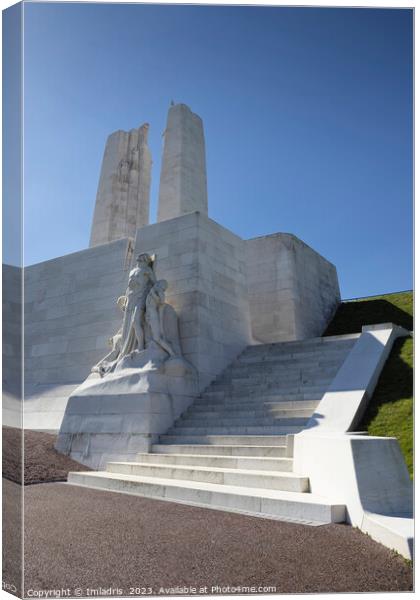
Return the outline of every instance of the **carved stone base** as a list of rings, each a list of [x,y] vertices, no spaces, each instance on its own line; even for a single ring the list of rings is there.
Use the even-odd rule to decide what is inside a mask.
[[[135,352],[123,359],[114,372],[102,377],[96,373],[91,374],[84,383],[75,390],[69,399],[55,449],[95,469],[104,468],[107,461],[134,460],[137,453],[149,451],[151,444],[156,442],[159,435],[165,433],[179,416],[186,410],[198,393],[197,377],[194,368],[181,357],[171,358],[156,344],[152,343],[151,347],[141,352]]]

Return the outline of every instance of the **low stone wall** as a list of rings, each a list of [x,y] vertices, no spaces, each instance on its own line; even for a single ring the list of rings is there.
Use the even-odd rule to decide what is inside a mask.
[[[116,305],[116,299],[126,288],[129,264],[127,260],[128,238],[34,265],[25,269],[25,404],[25,429],[57,430],[60,426],[69,394],[88,376],[93,365],[109,351],[108,340],[120,327],[121,312]]]

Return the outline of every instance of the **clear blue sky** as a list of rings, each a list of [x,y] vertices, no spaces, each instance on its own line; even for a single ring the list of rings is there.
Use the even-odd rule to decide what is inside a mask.
[[[25,4],[25,261],[27,265],[87,247],[104,145],[109,132],[150,123],[150,144],[154,163],[151,216],[155,222],[163,131],[170,101],[184,102],[203,118],[206,138],[210,217],[245,238],[282,231],[293,233],[337,265],[343,298],[400,290],[412,287],[412,12],[407,10],[120,5],[49,4]]]

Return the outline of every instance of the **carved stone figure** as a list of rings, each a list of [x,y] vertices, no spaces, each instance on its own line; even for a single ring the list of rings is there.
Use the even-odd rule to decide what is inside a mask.
[[[165,292],[168,285],[166,280],[158,280],[150,291],[146,300],[146,321],[150,328],[151,339],[152,339],[158,344],[171,356],[176,356],[176,353],[170,343],[165,337],[164,320]]]
[[[145,348],[144,322],[146,303],[146,299],[151,289],[156,282],[156,277],[153,268],[154,261],[152,257],[145,253],[139,255],[136,260],[137,265],[129,274],[128,286],[126,292],[126,301],[122,329],[121,350],[119,359],[136,349],[141,350]]]
[[[137,266],[130,272],[126,295],[119,298],[117,304],[123,312],[123,321],[122,326],[116,334],[110,338],[109,342],[112,349],[103,359],[92,368],[92,372],[103,376],[121,373],[128,369],[135,369],[143,372],[150,371],[159,371],[168,375],[181,376],[195,369],[182,357],[182,353],[179,336],[178,319],[175,309],[165,302],[165,294],[168,284],[166,280],[157,281],[154,271],[154,258],[146,254],[140,254],[137,258]]]
[[[140,151],[138,146],[135,146],[137,147],[131,149],[131,169],[134,170],[138,170],[139,162],[139,155]]]
[[[93,372],[99,373],[102,376],[111,370],[115,365],[120,354],[121,350],[122,326],[117,333],[108,340],[108,343],[112,350],[98,363],[90,370]],[[126,296],[120,296],[117,301],[117,304],[122,311],[125,312],[126,300],[127,300]]]
[[[98,363],[92,368],[92,372],[98,373],[102,376],[109,372],[113,371],[117,364],[126,356],[137,350],[142,351],[145,347],[145,320],[146,300],[149,293],[156,282],[156,278],[153,269],[154,259],[146,253],[138,256],[136,261],[137,265],[129,274],[128,285],[125,296],[119,297],[117,303],[123,312],[123,322],[119,331],[109,340],[112,350]]]
[[[130,164],[128,160],[124,159],[120,162],[119,177],[121,182],[123,183],[127,183],[129,179],[129,174]]]

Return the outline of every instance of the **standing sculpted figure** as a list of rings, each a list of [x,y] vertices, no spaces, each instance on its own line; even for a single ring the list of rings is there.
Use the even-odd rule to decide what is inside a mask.
[[[136,368],[148,370],[154,370],[162,368],[166,375],[180,376],[186,373],[194,372],[194,368],[183,358],[179,336],[178,319],[175,309],[169,304],[165,302],[165,293],[169,283],[164,279],[157,281],[154,269],[154,258],[145,253],[139,255],[136,260],[137,266],[130,271],[126,293],[118,299],[117,303],[123,314],[122,326],[115,335],[110,338],[109,343],[111,350],[103,359],[92,368],[92,372],[97,373],[102,377],[115,372],[121,373],[126,368],[132,369]]]
[[[129,176],[130,164],[128,160],[124,159],[120,161],[119,170],[119,177],[121,182],[123,183],[127,183],[128,181]]]
[[[150,291],[146,300],[146,321],[150,328],[152,339],[158,344],[171,356],[175,356],[176,354],[170,343],[166,338],[163,321],[163,308],[165,304],[165,292],[168,286],[167,280],[158,280]]]
[[[127,355],[136,349],[143,350],[145,346],[145,338],[144,331],[146,299],[151,289],[156,282],[156,277],[153,268],[153,258],[146,253],[139,255],[136,260],[137,265],[129,274],[128,286],[126,292],[126,301],[124,309],[124,315],[122,327],[121,342],[121,349],[118,358],[118,360]]]

